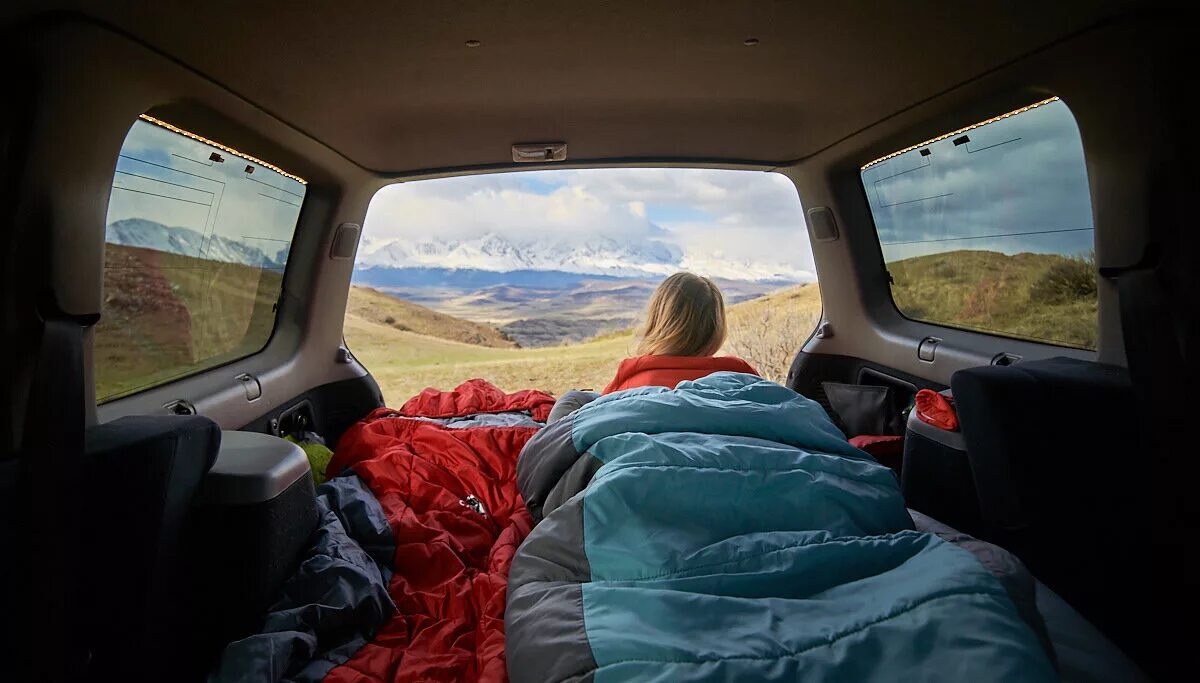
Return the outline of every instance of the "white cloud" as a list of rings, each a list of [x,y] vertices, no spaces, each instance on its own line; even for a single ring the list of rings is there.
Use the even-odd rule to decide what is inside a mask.
[[[402,183],[383,188],[371,202],[364,233],[373,244],[385,241],[470,240],[490,233],[518,243],[549,239],[562,243],[580,243],[595,236],[635,242],[667,241],[680,247],[686,263],[702,264],[723,261],[773,267],[783,273],[814,270],[801,206],[792,183],[782,176],[763,172],[693,169],[589,169],[495,174]]]

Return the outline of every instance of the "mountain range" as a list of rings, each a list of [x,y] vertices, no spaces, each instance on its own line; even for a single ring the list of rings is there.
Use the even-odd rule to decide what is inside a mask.
[[[108,225],[106,231],[106,243],[143,248],[228,263],[236,263],[274,270],[282,270],[286,264],[289,245],[270,255],[259,248],[241,241],[217,235],[206,236],[199,232],[188,228],[167,226],[154,221],[138,218],[132,218],[116,221]]]
[[[360,245],[357,261],[357,270],[385,269],[389,270],[434,269],[477,271],[499,273],[528,272],[556,272],[620,278],[659,278],[679,270],[692,270],[713,277],[730,280],[791,283],[816,280],[810,273],[778,265],[733,260],[714,255],[686,254],[676,245],[660,240],[624,241],[596,235],[583,241],[547,237],[521,240],[490,233],[471,239],[441,239],[433,237],[417,241],[397,239],[376,241],[366,237]]]
[[[355,281],[385,287],[430,286],[478,287],[500,284],[522,284],[530,286],[571,286],[581,279],[657,279],[680,270],[690,270],[723,280],[783,284],[816,280],[811,273],[777,265],[733,260],[715,255],[685,254],[678,246],[661,240],[624,241],[598,235],[580,242],[550,237],[517,241],[490,232],[474,239],[373,240],[365,238],[360,246],[355,271]],[[285,267],[289,245],[271,254],[252,243],[219,235],[205,235],[189,228],[169,226],[139,217],[112,222],[106,229],[106,242],[276,270]]]

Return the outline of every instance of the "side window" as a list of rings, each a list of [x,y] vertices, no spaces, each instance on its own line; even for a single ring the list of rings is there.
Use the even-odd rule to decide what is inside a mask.
[[[864,166],[861,175],[892,284],[892,295],[899,312],[909,319],[1063,346],[1095,349],[1097,336],[1097,288],[1091,204],[1081,139],[1071,112],[1059,98],[1052,98],[892,154]]]
[[[265,346],[273,331],[283,274],[305,191],[305,181],[270,164],[144,115],[129,131],[118,160],[107,213],[102,316],[95,330],[94,354],[96,395],[99,402],[123,396],[256,353]]]

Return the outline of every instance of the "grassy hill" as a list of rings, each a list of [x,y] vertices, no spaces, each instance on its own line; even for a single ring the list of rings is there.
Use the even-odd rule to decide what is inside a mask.
[[[410,302],[405,301],[368,287],[355,286],[351,288],[347,309],[347,316],[383,324],[398,330],[436,338],[495,348],[512,348],[516,346],[515,342],[496,328],[450,316]]]
[[[1097,331],[1096,271],[1092,258],[1026,253],[1011,255],[988,251],[962,250],[889,262],[888,268],[894,279],[893,297],[900,311],[908,317],[964,328],[1085,348],[1095,348]]]

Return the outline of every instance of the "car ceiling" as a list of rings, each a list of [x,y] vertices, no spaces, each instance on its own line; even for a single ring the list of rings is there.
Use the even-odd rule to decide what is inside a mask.
[[[1126,11],[1134,1],[965,3],[958,0],[889,3],[657,1],[579,2],[323,2],[253,3],[213,0],[202,4],[113,0],[108,2],[17,3],[1,10],[8,20],[31,19],[49,7],[105,22],[187,65],[364,168],[386,174],[510,164],[513,143],[565,141],[571,161],[694,160],[782,164],[807,157],[887,117],[1018,58]]]

